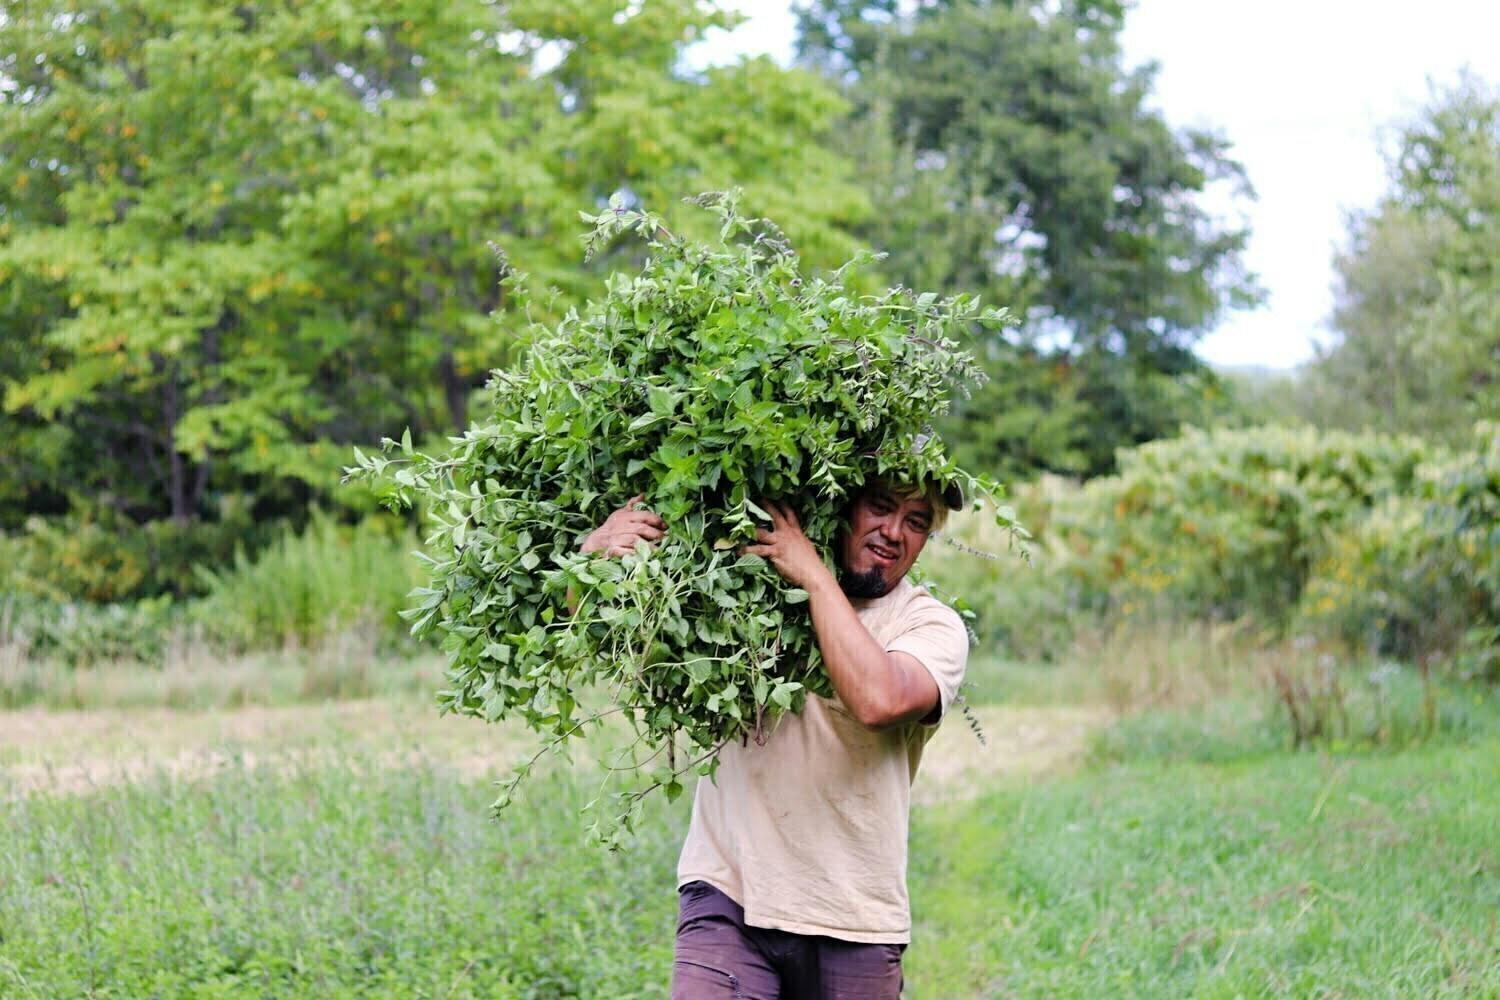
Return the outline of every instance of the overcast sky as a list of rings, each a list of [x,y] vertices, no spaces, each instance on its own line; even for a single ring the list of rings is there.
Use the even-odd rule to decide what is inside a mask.
[[[1227,136],[1256,189],[1259,201],[1247,206],[1252,236],[1247,260],[1269,292],[1268,304],[1254,312],[1232,314],[1202,341],[1199,353],[1216,364],[1290,367],[1310,357],[1314,338],[1326,336],[1325,321],[1331,305],[1331,255],[1344,236],[1344,212],[1373,205],[1387,185],[1382,152],[1391,146],[1392,124],[1415,113],[1427,101],[1429,79],[1447,86],[1466,65],[1491,82],[1500,80],[1500,0],[1139,0],[1127,18],[1123,42],[1128,63],[1158,62],[1156,102],[1172,125],[1209,127]],[[734,33],[706,40],[692,56],[693,63],[727,61],[742,53],[767,53],[785,64],[790,58],[794,23],[786,0],[729,0],[751,18]]]

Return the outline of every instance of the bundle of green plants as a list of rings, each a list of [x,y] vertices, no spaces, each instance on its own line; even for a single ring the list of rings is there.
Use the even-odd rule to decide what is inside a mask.
[[[615,203],[598,217],[586,214],[588,255],[627,232],[646,240],[646,257],[638,272],[612,274],[603,295],[551,328],[529,328],[524,363],[493,375],[489,416],[437,456],[388,441],[383,456],[358,455],[349,476],[383,482],[396,506],[423,505],[433,526],[428,542],[431,580],[408,611],[414,634],[439,633],[451,686],[440,695],[444,709],[494,720],[517,717],[546,737],[540,755],[614,716],[628,721],[633,738],[607,768],[617,783],[609,816],[597,816],[592,830],[612,843],[628,829],[639,798],[657,786],[675,797],[687,772],[711,773],[718,749],[731,740],[759,739],[776,713],[799,710],[807,693],[829,693],[802,591],[790,587],[760,558],[740,555],[766,517],[760,500],[787,501],[814,544],[830,549],[853,491],[871,479],[958,487],[974,498],[999,496],[999,485],[959,469],[929,430],[959,387],[981,374],[954,339],[976,327],[999,328],[1007,318],[964,295],[946,298],[901,288],[860,296],[845,281],[869,254],[824,277],[808,274],[776,225],[740,214],[733,194],[693,199],[718,219],[718,240],[700,241],[667,231],[659,218]],[[669,524],[664,541],[617,559],[582,555],[579,541],[636,495]],[[496,805],[503,805],[531,765],[521,766]],[[1008,511],[995,505],[996,518],[1013,531]]]

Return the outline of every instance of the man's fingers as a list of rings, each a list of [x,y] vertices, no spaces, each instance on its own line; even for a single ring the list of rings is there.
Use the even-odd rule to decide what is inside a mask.
[[[772,549],[771,545],[757,544],[755,545],[747,545],[741,549],[741,555],[755,555],[769,558],[772,553]]]
[[[636,543],[643,540],[649,544],[664,537],[665,532],[645,525],[634,525],[619,532],[614,536],[613,541],[618,544],[633,548]]]
[[[648,525],[659,530],[665,530],[666,524],[664,520],[653,512],[647,511],[624,510],[622,509],[611,516],[607,522],[614,529],[620,531],[628,531],[635,530],[639,527]]]
[[[758,528],[756,532],[756,538],[759,543],[769,543],[774,541],[774,534],[768,529],[762,528]]]
[[[635,553],[637,543],[646,540],[632,536],[628,537],[620,536],[610,547],[607,551],[610,556],[624,556]],[[647,541],[647,549],[654,549],[654,545]]]
[[[762,501],[761,506],[772,516],[773,526],[778,528],[787,525],[800,530],[800,523],[792,507],[786,501]]]

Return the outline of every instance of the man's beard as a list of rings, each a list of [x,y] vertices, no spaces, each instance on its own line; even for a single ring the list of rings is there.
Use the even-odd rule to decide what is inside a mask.
[[[840,573],[839,579],[840,587],[847,597],[855,599],[871,599],[885,596],[892,588],[878,568],[873,568],[861,573],[845,570]]]

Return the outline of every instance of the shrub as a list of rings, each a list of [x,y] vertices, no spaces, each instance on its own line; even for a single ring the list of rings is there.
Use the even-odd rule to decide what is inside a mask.
[[[179,597],[197,594],[202,582],[193,570],[198,564],[220,565],[228,563],[236,549],[254,554],[273,534],[278,525],[254,522],[247,506],[236,501],[225,501],[217,519],[182,523],[164,519],[140,523],[108,507],[85,508],[66,515],[29,518],[22,533],[0,540],[0,557],[8,565],[7,589],[59,602],[121,603],[168,594]]]
[[[1474,448],[1451,453],[1408,438],[1273,428],[1191,433],[1121,454],[1121,473],[1077,486],[1053,479],[1019,488],[1015,502],[1034,537],[1031,568],[950,556],[942,546],[932,546],[922,565],[939,584],[975,607],[979,634],[1011,657],[1034,661],[1066,655],[1079,628],[1132,619],[1248,618],[1279,632],[1293,627],[1375,655],[1419,661],[1451,656],[1461,676],[1500,681],[1500,448],[1495,425],[1479,425]],[[995,549],[983,526],[956,519],[952,541],[961,548]]]
[[[1120,455],[1120,473],[1089,482],[1078,494],[1057,504],[1048,537],[1083,604],[1166,603],[1184,613],[1231,619],[1248,614],[1276,624],[1291,620],[1308,580],[1340,532],[1363,519],[1384,497],[1410,495],[1422,464],[1442,456],[1418,440],[1374,434],[1351,434],[1264,427],[1244,430],[1188,431],[1180,438],[1152,443]]]
[[[134,601],[97,605],[84,602],[61,602],[14,594],[0,608],[0,644],[11,648],[17,658],[36,658],[71,667],[103,662],[132,662],[150,665],[160,665],[181,618],[168,595]]]
[[[1500,528],[1500,433],[1495,425],[1480,425],[1475,433],[1480,447],[1423,467],[1410,495],[1390,497],[1335,538],[1315,569],[1302,602],[1301,617],[1308,624],[1380,653],[1420,659],[1455,652],[1461,675],[1500,682]]]
[[[1353,645],[1396,656],[1413,656],[1424,644],[1418,634],[1451,627],[1450,608],[1434,588],[1424,565],[1423,549],[1430,542],[1425,529],[1425,504],[1413,497],[1390,497],[1334,537],[1316,564],[1304,592],[1299,611],[1301,621],[1312,630],[1339,636]]]

